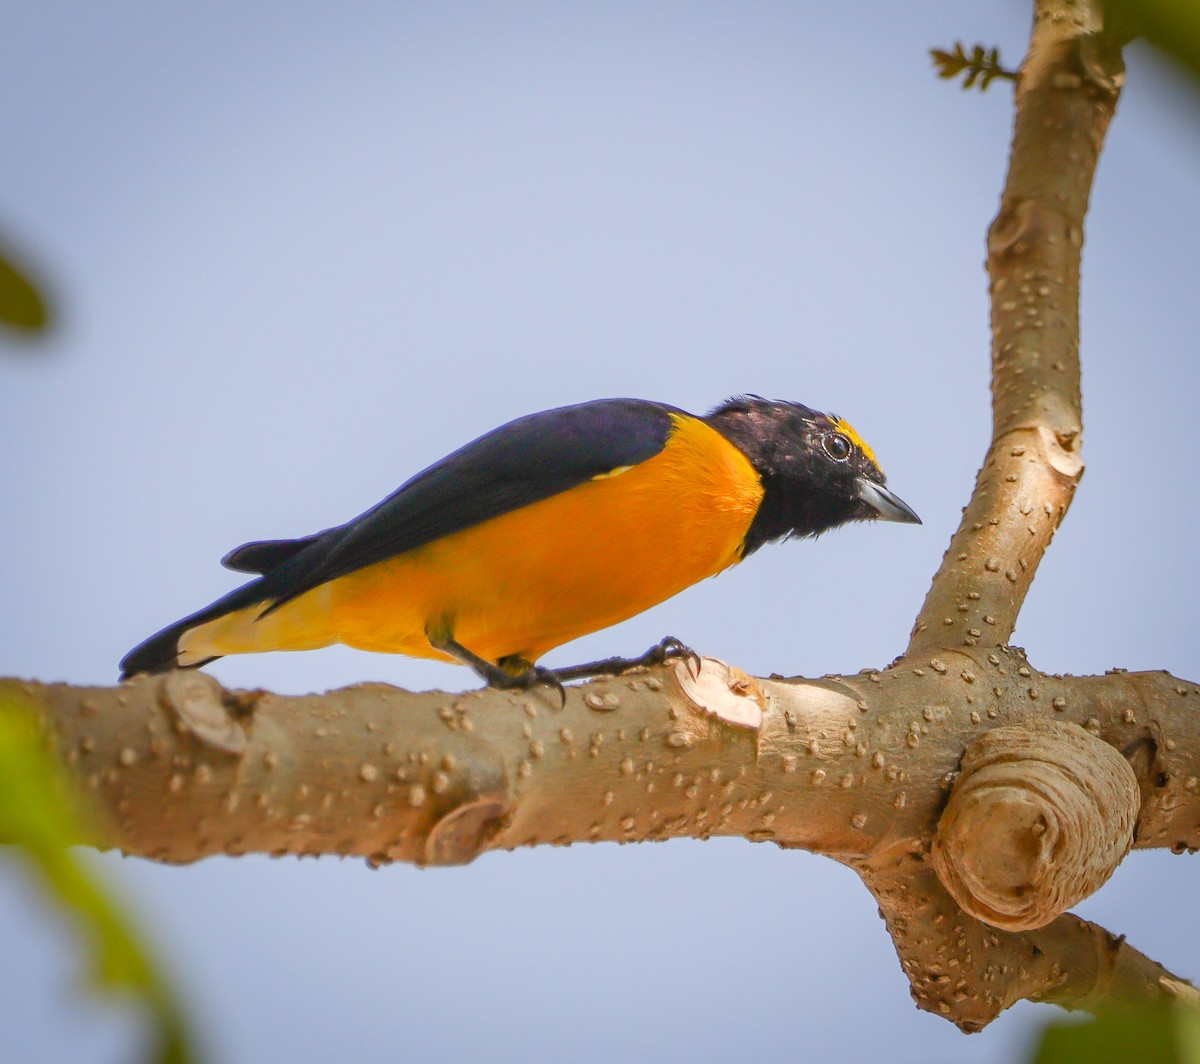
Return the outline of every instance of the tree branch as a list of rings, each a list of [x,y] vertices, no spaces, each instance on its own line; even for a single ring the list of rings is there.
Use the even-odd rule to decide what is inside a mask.
[[[1104,36],[1098,4],[1090,0],[1038,0],[1030,49],[1022,67],[1016,91],[1016,120],[1008,174],[999,212],[989,229],[987,269],[991,281],[993,437],[970,501],[916,621],[907,654],[914,657],[938,646],[1007,642],[1040,561],[1069,506],[1082,473],[1078,305],[1083,225],[1096,164],[1124,77],[1119,45]]]
[[[1172,999],[1200,1007],[1200,991],[1098,926],[1066,913],[1040,929],[1016,933],[1004,932],[965,915],[946,892],[926,862],[894,855],[890,861],[854,865],[877,899],[918,1007],[950,1020],[967,1033],[980,1030],[1006,1008],[1022,999],[1050,1002],[1069,1009],[1096,1012],[1113,1004]]]
[[[187,862],[212,854],[357,854],[375,862],[462,863],[487,850],[546,843],[732,835],[825,853],[857,869],[876,896],[920,1005],[975,1030],[1022,996],[1088,1009],[1129,993],[1193,996],[1191,988],[1092,926],[1064,916],[1034,931],[1003,932],[966,915],[942,887],[927,860],[963,751],[1002,723],[1068,720],[1125,755],[1142,798],[1136,833],[1138,847],[1200,848],[1200,688],[1160,672],[1063,678],[1038,673],[1015,648],[955,650],[890,670],[811,681],[758,681],[709,658],[696,678],[684,663],[568,689],[567,701],[495,691],[413,694],[375,683],[304,698],[225,690],[204,673],[143,677],[114,689],[3,682],[0,695],[36,705],[61,755],[107,815],[91,842],[162,861]]]
[[[1200,849],[1200,688],[1164,673],[1118,673],[1095,677],[1049,677],[1029,667],[1019,650],[974,648],[877,673],[786,681],[755,680],[710,658],[695,681],[684,663],[567,689],[567,700],[497,691],[410,693],[384,684],[364,684],[314,697],[225,690],[206,674],[185,672],[136,679],[117,688],[0,682],[0,692],[36,705],[63,758],[108,812],[109,828],[96,840],[131,854],[174,862],[245,852],[359,855],[379,862],[462,863],[485,850],[550,843],[738,835],[858,861],[891,851],[927,853],[965,749],[997,726],[1039,719],[1074,723],[1123,754],[1133,768],[1141,796],[1135,846],[1183,850]]]

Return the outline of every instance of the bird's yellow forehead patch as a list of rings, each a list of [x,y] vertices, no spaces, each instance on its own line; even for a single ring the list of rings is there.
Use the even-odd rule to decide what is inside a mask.
[[[835,430],[847,437],[854,445],[858,447],[866,458],[878,469],[878,462],[872,449],[845,419],[831,415],[830,420]]]

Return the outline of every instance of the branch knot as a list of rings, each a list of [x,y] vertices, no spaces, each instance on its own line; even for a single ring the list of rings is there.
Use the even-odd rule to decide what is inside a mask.
[[[966,750],[959,777],[939,822],[932,852],[932,864],[941,882],[964,911],[993,926],[1012,931],[1040,928],[1104,884],[1131,847],[1140,800],[1136,777],[1129,763],[1113,748],[1074,723],[1033,719],[986,733]]]

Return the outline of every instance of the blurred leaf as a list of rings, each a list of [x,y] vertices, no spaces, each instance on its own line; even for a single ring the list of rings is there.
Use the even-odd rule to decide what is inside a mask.
[[[148,1009],[156,1025],[157,1043],[152,1059],[159,1064],[184,1064],[193,1058],[178,1010],[160,974],[155,971],[115,901],[67,847],[89,836],[70,786],[50,754],[30,709],[0,692],[0,842],[15,844],[40,874],[48,895],[52,895],[85,932],[93,963],[93,980],[100,989],[132,991]]]
[[[955,42],[951,52],[935,48],[929,51],[940,78],[954,79],[960,74],[965,74],[962,88],[967,90],[977,86],[984,92],[996,78],[1015,81],[1017,74],[1002,67],[997,48],[985,49],[982,45],[976,44],[968,56],[961,42]]]
[[[1034,1064],[1074,1064],[1083,1060],[1091,1064],[1125,1064],[1134,1060],[1141,1064],[1200,1064],[1200,1012],[1181,1006],[1147,1005],[1142,1007],[1114,1010],[1086,1023],[1055,1023],[1046,1028],[1034,1058]]]
[[[35,285],[27,278],[13,261],[9,252],[0,246],[0,323],[31,333],[42,332],[49,325],[49,315],[46,301]]]
[[[1200,78],[1200,0],[1106,0],[1106,12],[1115,17],[1124,34],[1142,36],[1179,62],[1196,78]]]

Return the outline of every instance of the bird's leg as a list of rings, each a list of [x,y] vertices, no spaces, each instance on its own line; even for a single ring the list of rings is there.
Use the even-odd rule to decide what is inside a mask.
[[[501,659],[501,663],[494,663],[476,654],[458,642],[450,634],[429,632],[428,637],[431,645],[474,671],[490,687],[508,690],[528,690],[539,685],[553,688],[565,705],[565,692],[561,681],[555,671],[529,662],[514,655]]]
[[[681,658],[687,660],[690,669],[695,675],[699,671],[700,659],[697,653],[674,637],[666,637],[638,658],[615,657],[570,667],[555,669],[554,673],[560,682],[604,675],[616,675],[636,667],[658,665],[672,659]]]

